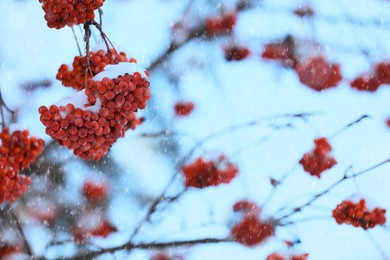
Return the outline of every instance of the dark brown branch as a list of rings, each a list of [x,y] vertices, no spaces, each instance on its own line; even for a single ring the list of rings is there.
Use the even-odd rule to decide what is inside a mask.
[[[11,216],[14,221],[17,228],[19,232],[21,237],[22,237],[22,241],[26,250],[26,252],[33,260],[34,256],[32,250],[28,242],[24,232],[22,228],[19,220],[15,213],[13,211],[11,207],[9,210],[10,217]]]
[[[91,259],[102,254],[107,253],[112,253],[121,250],[144,249],[162,249],[172,247],[192,246],[201,244],[222,243],[227,242],[231,242],[231,240],[226,238],[222,239],[214,238],[203,238],[205,239],[200,239],[180,241],[166,242],[152,243],[148,243],[134,244],[130,242],[120,246],[104,249],[100,249],[94,252],[89,253],[82,255],[76,256],[68,259],[75,259],[73,260],[82,259]],[[66,259],[68,258],[60,258],[62,259]]]

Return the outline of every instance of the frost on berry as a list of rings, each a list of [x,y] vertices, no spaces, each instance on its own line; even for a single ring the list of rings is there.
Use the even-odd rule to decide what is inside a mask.
[[[97,160],[105,156],[117,139],[124,136],[125,132],[129,129],[133,129],[144,120],[137,118],[135,113],[140,109],[145,109],[147,100],[151,97],[149,87],[148,72],[135,63],[135,60],[116,62],[119,60],[112,59],[109,64],[105,63],[100,67],[95,69],[91,68],[92,72],[97,74],[92,78],[88,78],[86,87],[84,83],[84,73],[80,82],[71,76],[61,77],[63,83],[76,89],[83,89],[73,96],[79,99],[74,105],[72,102],[72,97],[62,101],[63,105],[53,105],[49,107],[43,106],[39,108],[40,118],[41,122],[46,126],[46,133],[54,139],[58,140],[59,144],[67,147],[72,150],[74,154],[86,160]],[[124,53],[120,55],[120,60],[125,59],[126,55]],[[117,57],[110,52],[108,56]]]
[[[364,74],[357,77],[350,83],[351,87],[352,87],[358,90],[363,91],[375,92],[382,84],[390,84],[390,63],[388,62],[381,62],[376,64],[371,72],[367,72]]]
[[[305,171],[309,173],[310,175],[315,176],[319,178],[322,172],[329,169],[333,167],[337,162],[333,157],[329,156],[329,152],[332,150],[331,146],[325,137],[321,137],[323,138],[318,138],[314,140],[315,145],[314,149],[310,152],[304,154],[302,158],[299,162],[303,167]]]
[[[211,186],[217,186],[217,185],[230,183],[230,181],[238,174],[238,169],[235,165],[228,161],[224,155],[220,155],[217,160],[206,160],[199,158],[194,162],[185,166],[181,169],[184,175],[185,179],[185,184],[187,187],[204,188]]]
[[[237,18],[237,12],[234,11],[230,12],[224,13],[217,17],[213,17],[206,19],[205,24],[205,30],[208,36],[226,35],[231,34],[235,26]]]
[[[176,116],[180,116],[181,117],[187,116],[191,114],[195,107],[194,103],[192,102],[187,102],[181,101],[183,102],[177,102],[174,107],[175,112]]]
[[[377,225],[384,225],[386,222],[386,210],[377,207],[370,210],[367,208],[365,199],[361,199],[355,203],[350,200],[346,200],[341,203],[332,211],[332,215],[338,224],[347,224],[352,225],[355,227],[360,227],[365,230],[369,228],[373,228]]]
[[[285,256],[280,254],[276,252],[273,253],[267,256],[266,260],[306,260],[309,254],[305,253],[298,255],[293,255]]]
[[[79,24],[83,24],[87,21],[91,21],[95,18],[94,11],[102,6],[105,0],[37,0],[42,4],[42,8],[45,13],[44,17],[47,22],[48,27],[53,28],[59,29],[67,26],[71,26]]]
[[[330,64],[323,56],[319,55],[320,56],[313,56],[309,57],[305,60],[298,62],[295,69],[301,82],[314,90],[319,91],[329,88],[337,86],[342,79],[342,77],[339,64]]]
[[[43,150],[44,142],[43,140],[33,137],[29,137],[29,133],[27,130],[21,131],[15,131],[11,134],[8,128],[4,128],[0,135],[1,144],[0,149],[0,204],[1,204],[7,201],[12,202],[21,196],[27,189],[31,181],[30,178],[24,175],[20,174],[20,171],[28,168],[35,160]]]
[[[85,198],[90,202],[94,203],[98,203],[103,201],[107,199],[108,193],[108,187],[107,183],[101,180],[100,181],[94,180],[86,180],[83,185],[82,188],[82,193]]]
[[[228,46],[224,47],[225,59],[228,61],[238,61],[246,59],[250,54],[250,52],[247,48],[235,45]]]
[[[297,61],[296,62],[295,51],[295,41],[293,37],[289,36],[287,36],[283,41],[266,44],[262,53],[262,57],[265,59],[276,60],[281,62],[284,66],[289,67],[294,67]]]
[[[97,212],[90,212],[86,211],[81,214],[77,220],[72,231],[74,237],[76,241],[80,242],[84,242],[94,237],[101,237],[105,238],[112,233],[118,231],[108,220],[105,216],[101,216],[101,213]]]

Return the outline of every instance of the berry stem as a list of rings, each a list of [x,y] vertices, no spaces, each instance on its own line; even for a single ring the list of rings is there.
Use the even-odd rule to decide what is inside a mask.
[[[82,54],[80,46],[77,38],[73,27],[71,27],[72,32],[77,46],[78,52],[79,50],[79,55],[82,56]]]
[[[91,74],[92,77],[92,73],[90,69],[90,43],[91,31],[89,22],[87,21],[84,25],[84,30],[85,32],[84,36],[84,40],[86,43],[86,57],[87,65],[85,69],[84,80],[84,86],[88,85],[87,84],[87,78],[88,70]]]
[[[107,50],[107,52],[108,52],[110,48],[110,46],[109,48],[110,44],[115,51],[116,53],[116,50],[114,46],[107,36],[103,31],[102,26],[102,21],[99,22],[101,23],[97,23],[97,22],[93,20],[92,22],[91,20],[91,24],[95,26],[96,28],[100,33],[103,40],[106,46]]]

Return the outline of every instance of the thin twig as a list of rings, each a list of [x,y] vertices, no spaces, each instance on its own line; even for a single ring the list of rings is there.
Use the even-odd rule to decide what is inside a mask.
[[[70,258],[60,258],[63,259],[75,259],[73,260],[82,259],[91,259],[99,255],[106,253],[112,253],[121,250],[144,249],[162,249],[172,247],[191,246],[200,244],[223,243],[227,242],[231,242],[231,240],[226,238],[221,239],[215,238],[203,238],[205,239],[200,239],[180,241],[166,242],[152,243],[148,243],[134,244],[130,242],[120,246],[105,249],[101,249],[97,251],[77,256]]]
[[[82,56],[82,54],[80,46],[76,35],[74,29],[72,25],[71,29],[76,43],[78,51],[80,56]]]
[[[280,222],[280,221],[289,217],[297,213],[298,212],[300,212],[305,208],[309,206],[318,199],[324,195],[328,193],[337,186],[347,180],[351,178],[354,178],[360,176],[377,168],[385,164],[390,162],[390,158],[388,159],[383,161],[362,171],[359,172],[352,175],[347,175],[347,171],[341,179],[337,181],[333,184],[323,191],[317,194],[311,199],[304,204],[298,207],[295,207],[292,211],[281,217],[277,218],[277,221]]]
[[[26,253],[33,258],[34,258],[34,256],[31,248],[28,242],[24,232],[21,226],[18,218],[14,212],[13,211],[11,207],[9,210],[9,212],[10,214],[13,219],[18,230],[22,238],[22,240],[26,250]]]

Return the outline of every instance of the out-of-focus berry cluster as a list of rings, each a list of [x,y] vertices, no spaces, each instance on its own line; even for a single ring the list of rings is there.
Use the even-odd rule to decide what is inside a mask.
[[[236,242],[243,244],[247,246],[254,246],[260,244],[268,238],[274,235],[275,231],[275,224],[270,220],[263,221],[260,217],[260,208],[255,202],[243,200],[236,202],[233,206],[233,211],[243,214],[240,221],[232,227],[231,231],[231,235]]]
[[[204,188],[211,186],[216,186],[225,183],[229,183],[236,176],[238,172],[238,168],[233,164],[227,160],[226,156],[220,155],[216,161],[211,160],[207,161],[201,158],[199,158],[194,162],[185,166],[181,169],[184,175],[185,179],[185,184],[187,187]]]
[[[355,227],[360,227],[365,230],[369,228],[373,228],[377,225],[383,225],[386,223],[386,219],[385,215],[386,211],[385,209],[377,208],[377,207],[370,211],[367,207],[365,199],[361,199],[357,204],[349,200],[344,201],[338,205],[336,207],[332,212],[334,218],[338,224],[349,224]]]
[[[1,142],[0,153],[0,205],[6,201],[12,202],[23,194],[26,190],[31,181],[29,177],[20,174],[20,171],[28,168],[30,164],[34,162],[43,149],[44,141],[38,138],[33,137],[29,137],[29,133],[27,130],[21,131],[15,131],[11,134],[8,128],[4,128],[0,135]]]
[[[329,169],[333,167],[337,162],[334,158],[329,156],[328,153],[332,150],[331,146],[325,137],[321,137],[323,138],[318,138],[314,140],[315,145],[314,149],[310,152],[304,154],[302,158],[299,162],[303,167],[306,172],[310,173],[310,175],[315,176],[319,178],[322,172]]]

